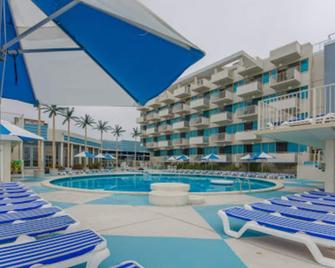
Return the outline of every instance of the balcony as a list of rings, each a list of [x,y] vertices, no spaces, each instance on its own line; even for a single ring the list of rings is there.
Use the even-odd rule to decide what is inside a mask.
[[[211,115],[210,120],[211,123],[215,123],[216,124],[221,125],[229,123],[233,122],[232,121],[232,113],[230,112],[223,112],[222,110],[222,112],[215,114]]]
[[[199,79],[198,81],[191,85],[191,90],[194,92],[200,93],[205,92],[212,88],[214,86],[209,80],[205,79]]]
[[[150,142],[146,143],[145,147],[149,149],[157,148],[157,142]]]
[[[209,119],[205,117],[196,117],[198,118],[191,119],[190,122],[190,126],[193,127],[208,127],[210,122],[209,123]]]
[[[295,61],[299,60],[301,56],[301,46],[298,42],[294,42],[278,48],[271,51],[270,52],[270,62],[274,64],[275,65],[286,65]]]
[[[231,83],[233,82],[233,75],[232,71],[227,69],[223,69],[223,70],[217,72],[212,75],[211,79],[212,83],[216,84],[217,85],[221,85]]]
[[[271,88],[275,89],[277,91],[284,91],[286,90],[295,88],[300,86],[301,82],[301,74],[297,69],[293,68],[292,68],[285,71],[281,72],[278,73],[276,79],[271,81]]]
[[[262,67],[261,63],[255,62],[254,63],[249,65],[250,66],[242,66],[244,65],[238,67],[237,71],[240,75],[244,77],[248,77],[253,76],[262,72],[263,71],[263,67]]]
[[[230,134],[222,133],[221,133],[214,135],[210,136],[210,143],[222,144],[227,143],[231,143],[232,141],[233,136]]]
[[[191,90],[189,85],[185,85],[187,86],[182,86],[177,88],[177,89],[174,90],[173,95],[173,96],[177,98],[182,99],[189,97],[190,97]]]
[[[164,92],[159,98],[160,102],[164,104],[170,104],[174,102],[175,100],[175,99],[172,94],[168,92]]]
[[[189,127],[189,122],[187,121],[179,121],[181,122],[177,122],[173,123],[172,128],[174,130],[182,131],[183,130],[187,130]]]
[[[259,139],[256,134],[256,131],[242,131],[244,132],[239,132],[235,133],[235,141],[246,142],[251,141],[255,141]]]
[[[146,106],[150,108],[154,108],[153,109],[160,107],[160,103],[158,98],[157,98],[150,100],[147,104]]]
[[[246,106],[248,107],[241,108],[236,111],[237,117],[240,119],[249,119],[253,117],[257,117],[257,111],[258,113],[257,105],[252,105],[250,106]]]
[[[171,109],[169,108],[164,108],[158,111],[160,112],[158,113],[159,117],[164,118],[168,118],[172,117]]]
[[[168,133],[172,131],[172,126],[168,124],[163,124],[165,125],[161,125],[158,127],[158,131],[161,133]]]
[[[188,105],[184,103],[181,103],[174,105],[172,111],[175,115],[176,114],[180,115],[187,114],[190,112],[190,108],[189,105]]]
[[[154,128],[147,128],[146,133],[146,135],[157,135],[158,133],[158,128],[156,127],[152,127]]]
[[[146,121],[144,116],[141,116],[137,118],[136,121],[138,124],[144,124],[145,122]]]
[[[180,138],[182,139],[177,139],[173,140],[173,146],[178,147],[188,146],[189,144],[189,140],[185,138]]]
[[[256,81],[243,85],[238,86],[237,91],[237,95],[244,98],[245,97],[249,97],[257,95],[260,95],[262,92],[262,86],[261,82],[257,81]]]
[[[137,110],[141,112],[146,112],[150,110],[150,108],[146,106],[141,106],[137,107]]]
[[[171,146],[171,144],[172,146],[171,141],[166,140],[164,141],[159,141],[158,143],[158,147],[161,148],[166,148]]]
[[[191,99],[190,106],[192,109],[200,110],[204,109],[209,108],[209,99],[207,98],[201,97],[203,98],[200,98],[192,100]]]
[[[189,138],[189,145],[201,145],[208,144],[208,142],[207,138],[206,138],[203,136],[196,136],[198,137],[193,137]]]
[[[233,93],[231,91],[225,90],[221,92],[220,91],[219,95],[212,95],[210,99],[211,99],[211,103],[218,104],[227,104],[232,102],[233,100]]]
[[[159,120],[159,116],[158,113],[154,112],[152,113],[147,114],[147,121],[157,121]]]

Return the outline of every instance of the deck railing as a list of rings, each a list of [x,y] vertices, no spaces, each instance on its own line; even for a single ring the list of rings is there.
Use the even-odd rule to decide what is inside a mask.
[[[335,113],[335,84],[331,84],[329,85],[323,86],[305,90],[302,90],[288,94],[271,98],[260,101],[258,105],[258,129],[260,130],[279,127],[292,126],[291,122],[304,122],[312,124],[326,122],[323,118],[327,118],[331,113]]]

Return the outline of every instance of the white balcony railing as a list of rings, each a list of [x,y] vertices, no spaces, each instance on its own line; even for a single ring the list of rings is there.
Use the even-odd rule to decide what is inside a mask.
[[[237,95],[241,97],[248,97],[258,95],[262,93],[262,85],[260,81],[256,80],[256,81],[246,84],[238,86],[237,91]]]
[[[205,117],[196,117],[198,118],[191,119],[190,122],[190,126],[195,127],[201,127],[208,126],[209,124],[209,119]]]
[[[335,106],[335,84],[331,84],[329,85],[296,92],[280,96],[267,99],[259,102],[258,125],[259,130],[281,127],[290,127],[299,125],[312,124],[327,123],[334,120]]]
[[[172,141],[173,145],[174,146],[178,147],[179,146],[187,146],[189,144],[189,140],[185,138],[180,138],[182,139],[176,139]]]
[[[224,124],[232,122],[232,114],[231,112],[223,111],[222,112],[215,114],[211,115],[210,120],[211,123],[222,124]]]
[[[192,145],[203,145],[208,143],[208,139],[203,136],[196,136],[198,137],[193,137],[189,138],[189,144]]]
[[[166,132],[171,132],[172,130],[172,126],[168,124],[163,124],[165,125],[161,125],[158,127],[158,131],[163,133]]]
[[[191,86],[189,85],[185,85],[187,86],[182,86],[177,88],[177,89],[174,90],[173,95],[174,97],[181,98],[185,98],[190,96],[191,88]]]
[[[180,114],[185,114],[189,113],[190,109],[189,105],[188,105],[184,103],[180,103],[175,105],[174,104],[172,111],[173,113]]]
[[[232,92],[228,90],[224,90],[217,95],[212,95],[210,99],[212,103],[218,104],[231,103],[233,100],[233,94]]]
[[[232,142],[233,136],[230,134],[222,133],[218,133],[218,134],[210,136],[209,140],[210,140],[211,143],[228,143]]]
[[[257,105],[252,105],[245,107],[241,108],[236,111],[238,118],[243,119],[252,117],[257,116]]]
[[[181,121],[173,123],[172,127],[174,131],[175,130],[184,130],[189,128],[189,122],[187,121]]]
[[[285,90],[298,87],[301,83],[301,74],[298,70],[294,68],[290,68],[290,69],[280,72],[278,74],[276,78],[277,79],[271,80],[271,87],[276,90]]]
[[[203,97],[202,98],[198,98],[198,99],[191,100],[190,105],[191,108],[194,109],[203,109],[208,107],[209,105],[209,98]]]

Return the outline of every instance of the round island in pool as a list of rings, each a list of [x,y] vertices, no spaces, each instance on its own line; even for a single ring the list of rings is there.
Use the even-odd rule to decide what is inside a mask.
[[[54,186],[77,189],[120,192],[137,193],[147,193],[151,191],[150,185],[153,183],[171,183],[175,182],[180,183],[185,183],[190,185],[190,192],[195,193],[214,193],[231,192],[266,191],[280,188],[277,184],[270,181],[266,181],[258,179],[246,179],[231,177],[202,176],[159,174],[114,174],[110,175],[80,176],[54,179],[49,182],[49,186]],[[211,184],[211,179],[219,180],[229,180],[234,181],[232,185]]]

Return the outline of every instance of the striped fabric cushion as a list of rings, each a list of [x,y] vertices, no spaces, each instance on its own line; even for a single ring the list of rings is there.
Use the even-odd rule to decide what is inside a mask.
[[[287,196],[288,199],[293,201],[304,202],[309,202],[313,204],[318,205],[326,206],[335,207],[335,202],[331,201],[321,200],[310,198],[300,196],[290,195],[292,196]]]
[[[0,188],[0,193],[1,195],[5,193],[21,193],[29,191],[29,190],[30,189],[21,187],[19,188]]]
[[[308,221],[320,221],[331,224],[335,224],[335,215],[331,215],[303,210],[295,209],[277,205],[261,203],[255,203],[250,205],[254,209],[270,213],[277,212],[284,216]]]
[[[2,199],[2,200],[6,198],[13,198],[11,199],[18,198],[27,197],[34,194],[33,192],[29,191],[25,192],[19,193],[6,193],[8,192],[1,194],[0,195],[0,199]]]
[[[16,204],[9,204],[5,206],[0,206],[0,214],[5,213],[7,213],[11,211],[21,211],[34,209],[39,208],[43,206],[48,204],[47,202],[43,200],[38,200],[40,201],[28,202],[30,203]]]
[[[40,199],[40,197],[36,195],[30,195],[32,196],[17,198],[8,198],[0,200],[0,209],[1,207],[1,206],[5,206],[9,204],[21,204],[26,203],[33,202]]]
[[[300,195],[300,196],[308,198],[317,199],[329,201],[331,201],[335,202],[335,197],[328,196],[324,196],[316,195],[309,193],[303,193],[301,194]]]
[[[91,230],[84,230],[80,231],[74,232],[68,234],[58,235],[32,242],[10,246],[0,248],[0,268],[16,267],[17,268],[27,268],[37,264],[46,265],[50,265],[86,254],[94,250],[96,246],[103,242],[103,239]]]
[[[0,214],[0,224],[4,224],[11,223],[18,220],[32,220],[40,218],[48,217],[53,215],[56,213],[62,211],[58,208],[54,207],[49,207],[47,208],[41,208],[30,210],[21,211],[9,213],[4,213]]]
[[[335,197],[335,193],[326,192],[320,191],[310,191],[311,194],[325,196]]]
[[[276,198],[272,199],[269,199],[269,201],[273,204],[279,205],[282,206],[291,207],[293,206],[299,209],[304,210],[317,212],[322,213],[335,213],[335,207],[326,206],[318,205],[308,204],[301,202],[294,201],[288,200],[284,200]]]
[[[279,216],[275,216],[264,212],[252,210],[248,210],[243,208],[237,207],[233,207],[224,210],[227,215],[231,217],[237,218],[246,221],[256,221],[257,223],[266,227],[290,233],[294,233],[301,232],[315,237],[328,239],[331,240],[335,240],[335,226],[331,225],[314,223],[306,221],[295,219]]]
[[[59,231],[64,230],[71,224],[75,223],[74,219],[68,216],[62,216],[58,217],[54,217],[38,219],[21,223],[13,224],[8,224],[0,225],[0,243],[6,243],[15,241],[20,235],[36,236],[38,235],[51,233]]]

